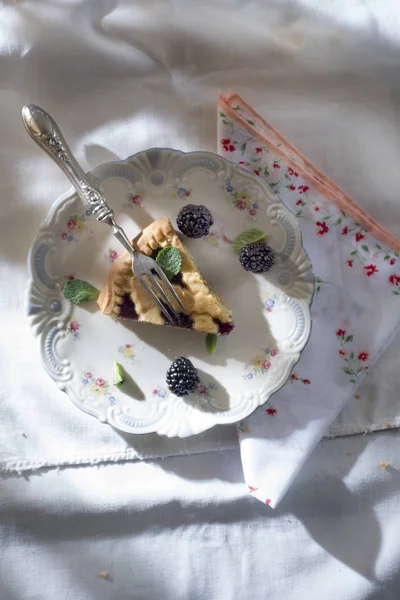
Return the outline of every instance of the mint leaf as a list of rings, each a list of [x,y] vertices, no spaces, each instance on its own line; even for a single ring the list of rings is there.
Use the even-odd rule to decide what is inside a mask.
[[[122,367],[119,362],[114,362],[113,373],[113,385],[114,385],[118,386],[123,384],[125,380]]]
[[[156,257],[156,261],[160,266],[163,270],[169,279],[171,279],[180,272],[182,262],[182,258],[179,250],[172,246],[167,246],[160,251]]]
[[[205,344],[206,342],[206,348],[209,355],[213,354],[215,350],[216,349],[218,336],[215,334],[207,334]]]
[[[241,233],[237,236],[233,243],[233,250],[235,254],[239,255],[243,247],[250,243],[265,241],[266,235],[262,230],[256,229],[251,229]]]
[[[65,298],[74,304],[79,304],[89,302],[97,299],[99,292],[96,288],[87,282],[79,279],[74,279],[66,283],[63,288],[63,294]]]

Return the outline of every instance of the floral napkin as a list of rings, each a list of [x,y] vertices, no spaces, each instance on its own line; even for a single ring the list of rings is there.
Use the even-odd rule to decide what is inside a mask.
[[[304,245],[314,269],[316,286],[312,307],[312,330],[310,339],[286,385],[270,399],[269,403],[239,424],[240,447],[245,479],[250,493],[271,507],[276,507],[311,452],[357,387],[400,329],[400,242],[378,224],[339,188],[318,170],[295,148],[237,95],[220,96],[218,125],[219,153],[266,180],[270,188],[297,217],[302,232]],[[257,209],[249,196],[231,198],[238,211],[246,211],[249,221],[249,228],[257,226]],[[267,311],[274,311],[274,300],[268,300],[265,307]],[[267,376],[261,368],[256,368],[257,377]]]

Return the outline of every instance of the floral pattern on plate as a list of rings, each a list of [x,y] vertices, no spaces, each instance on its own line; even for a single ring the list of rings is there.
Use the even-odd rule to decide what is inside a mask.
[[[216,391],[218,389],[218,385],[214,382],[206,383],[200,382],[200,383],[196,392],[195,393],[196,396],[202,397],[207,399],[211,399],[212,397],[212,392]]]
[[[117,251],[114,249],[110,247],[104,255],[110,264],[113,264],[116,259],[117,259],[119,255]]]
[[[157,397],[162,399],[166,398],[170,396],[170,391],[166,388],[162,386],[158,386],[154,388],[152,392],[153,397]]]
[[[68,324],[67,329],[68,333],[72,335],[76,341],[80,336],[80,331],[81,325],[75,320],[70,320]]]
[[[123,357],[133,362],[135,359],[134,347],[130,344],[126,344],[119,347],[119,353],[121,353]]]
[[[170,198],[173,199],[180,198],[178,199],[183,199],[189,197],[191,194],[191,189],[188,189],[183,187],[179,187],[178,189],[170,194]]]
[[[141,207],[143,206],[145,193],[144,190],[137,188],[133,193],[128,195],[128,203],[125,205],[130,208],[135,207]]]
[[[206,383],[200,382],[200,383],[197,389],[191,396],[196,397],[207,399],[212,399],[212,393],[218,389],[218,385],[214,382]],[[158,386],[153,389],[152,395],[161,399],[168,398],[171,394],[167,387]]]
[[[227,181],[225,185],[226,190],[230,196],[232,204],[235,208],[241,211],[246,211],[248,218],[252,220],[257,220],[257,216],[259,207],[259,203],[253,200],[251,195],[245,191],[236,191],[232,185],[231,181]]]
[[[82,382],[87,388],[89,394],[98,397],[102,396],[108,400],[109,404],[113,405],[116,403],[116,399],[112,393],[110,393],[110,386],[107,380],[101,377],[97,377],[90,371],[85,371],[83,375]]]
[[[91,214],[90,208],[82,214],[74,214],[69,217],[66,223],[65,229],[61,232],[60,237],[63,241],[71,242],[77,240],[77,237],[81,235],[87,228],[85,222]]]
[[[257,376],[264,375],[269,371],[272,365],[272,360],[278,355],[278,351],[275,349],[266,348],[266,349],[255,356],[251,360],[252,368],[243,375],[244,379],[252,379]]]
[[[269,291],[268,293],[264,294],[264,305],[266,312],[271,313],[272,313],[279,295],[276,293],[272,293],[272,295]]]
[[[226,234],[223,228],[216,231],[210,231],[209,235],[203,238],[208,244],[214,247],[220,248],[224,246],[232,244],[233,242]]]

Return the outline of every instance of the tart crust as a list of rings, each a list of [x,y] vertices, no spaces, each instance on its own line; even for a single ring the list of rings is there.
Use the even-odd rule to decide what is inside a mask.
[[[200,332],[209,333],[228,333],[233,329],[232,314],[221,298],[214,293],[197,268],[191,256],[180,240],[168,218],[163,217],[154,221],[141,232],[132,242],[133,247],[143,254],[152,255],[154,251],[169,246],[174,246],[180,251],[182,258],[180,276],[172,281],[174,288],[181,299],[190,318],[191,326],[189,326],[187,317],[184,326],[177,321],[176,326],[188,327]],[[114,262],[105,280],[97,302],[103,314],[120,318],[121,306],[127,303],[127,296],[134,307],[135,320],[160,325],[168,324],[157,305],[133,275],[131,267],[131,256],[126,249]]]

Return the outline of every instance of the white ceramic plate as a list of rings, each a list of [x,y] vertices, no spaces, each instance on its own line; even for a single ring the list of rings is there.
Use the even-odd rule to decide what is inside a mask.
[[[314,285],[311,265],[302,246],[300,230],[292,214],[258,177],[214,154],[203,152],[186,154],[172,150],[152,149],[121,162],[109,163],[94,169],[92,176],[104,191],[119,221],[131,238],[158,216],[168,216],[174,224],[180,208],[187,203],[204,204],[212,211],[215,223],[208,238],[184,241],[215,292],[222,295],[232,310],[236,327],[229,336],[219,338],[216,352],[209,357],[205,347],[205,336],[196,332],[136,323],[118,322],[102,315],[95,304],[77,307],[64,300],[61,289],[70,277],[85,279],[100,288],[111,263],[122,250],[106,225],[99,223],[87,213],[74,192],[70,191],[55,202],[31,247],[29,258],[30,280],[27,295],[27,309],[33,333],[37,338],[45,369],[78,407],[121,431],[136,434],[155,433],[184,437],[199,433],[217,424],[235,423],[249,415],[285,383],[308,339],[311,325],[310,308]],[[264,230],[276,256],[276,263],[266,275],[253,275],[244,271],[232,249],[232,241],[241,232],[254,227]],[[167,391],[164,375],[171,362],[180,355],[190,358],[199,370],[202,383],[195,395],[180,399]],[[112,385],[112,368],[114,361],[121,362],[130,376],[120,390]]]

